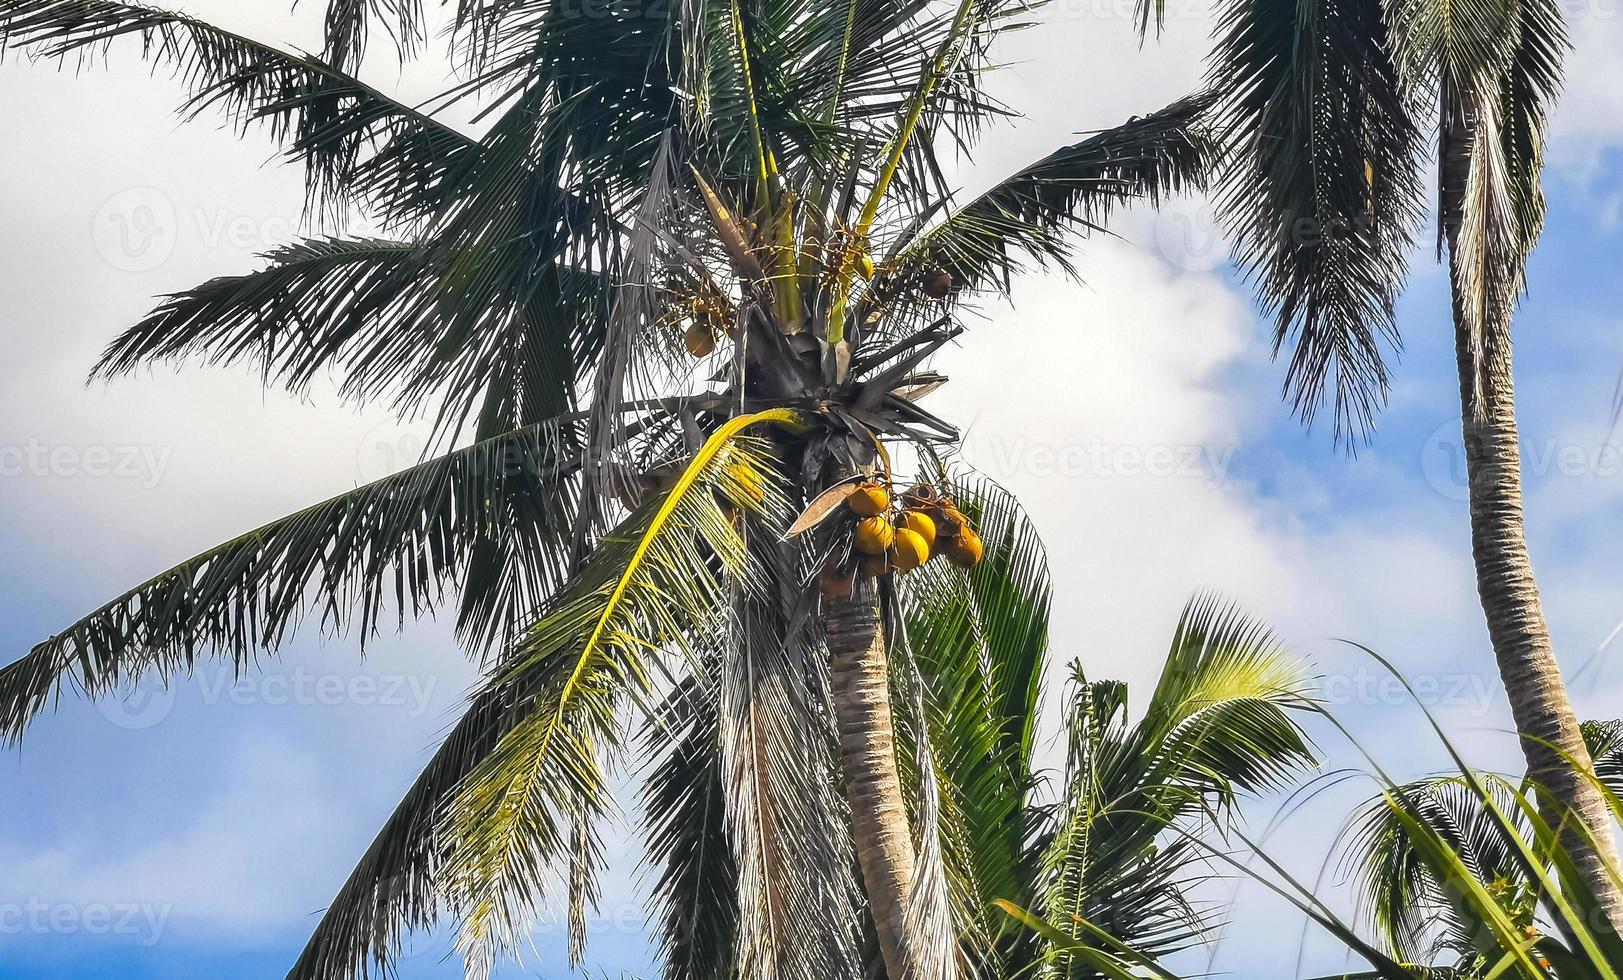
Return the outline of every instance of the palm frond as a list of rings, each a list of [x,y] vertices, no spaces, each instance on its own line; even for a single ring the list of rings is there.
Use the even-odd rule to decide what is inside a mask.
[[[794,423],[799,417],[782,409],[733,418],[712,435],[668,494],[644,507],[630,533],[609,535],[486,685],[531,687],[528,677],[565,655],[573,669],[535,696],[535,708],[509,730],[456,790],[448,816],[457,846],[446,872],[446,887],[460,922],[459,945],[472,976],[486,975],[499,954],[514,950],[546,896],[546,873],[569,857],[571,830],[582,822],[594,827],[613,806],[603,774],[621,740],[615,713],[629,701],[652,713],[654,655],[666,650],[691,656],[698,638],[714,627],[728,583],[742,583],[748,563],[748,549],[729,515],[759,514],[782,503],[761,450],[738,437],[747,426],[768,422]]]
[[[648,745],[664,754],[649,776],[643,792],[643,808],[646,815],[648,861],[660,871],[653,890],[661,912],[662,975],[670,980],[727,980],[734,975],[739,915],[738,871],[727,830],[719,708],[720,658],[711,654],[703,667],[674,692],[647,732]]]
[[[1447,952],[1461,958],[1476,954],[1478,937],[1470,935],[1470,924],[1457,919],[1445,893],[1449,883],[1436,878],[1424,853],[1418,849],[1407,822],[1418,822],[1439,839],[1445,840],[1476,879],[1486,883],[1504,882],[1507,902],[1514,900],[1511,890],[1526,893],[1530,883],[1473,789],[1458,777],[1439,777],[1403,785],[1360,810],[1345,855],[1363,904],[1363,912],[1396,958],[1411,961],[1432,960]],[[1491,791],[1499,792],[1501,805],[1514,812],[1510,789],[1496,783]]]
[[[158,68],[168,68],[185,84],[189,95],[181,110],[190,117],[216,107],[241,130],[259,121],[306,167],[306,183],[312,203],[334,206],[355,193],[354,173],[372,151],[387,143],[462,147],[474,141],[415,108],[400,103],[336,67],[312,56],[288,52],[213,26],[196,18],[146,5],[105,0],[0,0],[0,44],[23,48],[42,57],[65,60],[73,56],[83,65],[124,37],[139,41],[140,52]]]
[[[1565,53],[1570,44],[1559,6],[1550,0],[1510,4],[1427,5],[1414,0],[1400,5],[1396,18],[1409,38],[1404,54],[1410,73],[1434,84],[1441,113],[1440,188],[1440,233],[1448,248],[1462,339],[1475,365],[1467,409],[1474,414],[1484,411],[1483,396],[1488,387],[1486,352],[1492,347],[1508,345],[1510,321],[1526,283],[1526,263],[1543,227],[1545,207],[1541,184],[1544,138],[1550,111],[1560,87]]]
[[[1309,424],[1327,402],[1333,414],[1335,438],[1353,440],[1366,435],[1387,395],[1387,354],[1399,347],[1393,303],[1407,273],[1406,254],[1419,220],[1419,139],[1379,0],[1295,2],[1291,0],[1231,0],[1222,8],[1209,79],[1219,98],[1219,137],[1231,162],[1224,172],[1219,204],[1239,257],[1261,300],[1275,315],[1275,350],[1293,347],[1283,388],[1298,414]]]
[[[1228,813],[1239,793],[1270,788],[1314,761],[1305,735],[1287,712],[1309,707],[1307,680],[1263,627],[1212,598],[1192,600],[1180,620],[1162,676],[1140,722],[1128,724],[1126,687],[1116,682],[1088,682],[1077,666],[1067,718],[1069,749],[1063,796],[1055,816],[1055,830],[1043,849],[1039,893],[1052,925],[1078,941],[1093,943],[1087,923],[1096,923],[1114,939],[1150,957],[1163,957],[1200,939],[1210,924],[1185,897],[1201,852],[1194,835],[1202,822]],[[1077,961],[1072,956],[1056,950],[1052,959],[1060,968]]]
[[[69,685],[97,698],[150,671],[167,679],[214,656],[244,671],[260,653],[275,651],[311,608],[320,608],[323,626],[331,630],[356,628],[363,643],[384,621],[391,599],[399,618],[425,613],[462,581],[473,545],[506,525],[517,548],[505,580],[486,584],[515,599],[493,607],[507,614],[526,614],[561,579],[575,503],[568,480],[579,465],[571,453],[579,435],[561,424],[542,424],[490,439],[348,492],[250,532],[173,567],[110,602],[0,670],[0,736],[12,740]],[[501,634],[508,628],[469,622],[474,631]]]
[[[371,25],[374,20],[380,20],[393,41],[398,55],[403,62],[415,54],[420,44],[425,41],[421,0],[329,0],[324,21],[325,41],[324,57],[328,62],[341,70],[358,66],[365,56]]]
[[[580,381],[602,348],[607,287],[599,275],[554,265],[535,270],[523,305],[466,311],[447,323],[442,296],[447,271],[435,265],[434,246],[382,240],[308,239],[268,252],[268,267],[245,275],[220,277],[172,297],[110,344],[93,373],[108,378],[156,361],[197,357],[214,364],[250,363],[291,391],[300,392],[330,368],[339,369],[343,394],[363,401],[389,396],[408,414],[432,402],[443,434],[454,435],[495,388],[523,407],[506,413],[504,430],[568,412]]]
[[[1156,203],[1168,196],[1200,188],[1213,161],[1213,148],[1200,123],[1212,103],[1209,96],[1198,95],[1051,153],[945,217],[940,223],[921,234],[906,233],[893,245],[894,259],[888,264],[904,275],[938,267],[952,274],[954,282],[965,287],[1007,289],[1013,274],[1020,270],[1022,256],[1074,272],[1069,262],[1073,231],[1099,231],[1114,207],[1137,200]]]
[[[955,916],[968,958],[984,958],[996,924],[988,919],[991,899],[1022,896],[1029,883],[1022,861],[1026,845],[1025,802],[1033,780],[1030,764],[1042,663],[1047,646],[1048,613],[1051,585],[1041,541],[1012,496],[991,481],[955,485],[953,492],[988,545],[984,560],[967,572],[934,561],[903,579],[900,590],[906,663],[914,664],[924,704],[923,717],[899,733],[904,751],[922,736],[927,738],[940,800],[941,852],[957,906]]]

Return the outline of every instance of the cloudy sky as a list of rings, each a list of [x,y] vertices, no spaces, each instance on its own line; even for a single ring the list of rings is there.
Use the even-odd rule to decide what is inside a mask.
[[[1322,430],[1304,432],[1280,403],[1266,326],[1228,265],[1203,201],[1121,216],[1119,237],[1085,246],[1082,284],[1029,278],[940,363],[953,379],[937,408],[967,425],[969,461],[1021,494],[1048,543],[1058,583],[1054,661],[1081,658],[1092,676],[1126,678],[1142,693],[1154,676],[1180,606],[1196,590],[1219,590],[1268,623],[1324,676],[1325,692],[1368,750],[1402,777],[1442,765],[1415,709],[1339,639],[1359,640],[1399,662],[1478,763],[1509,768],[1517,761],[1474,594],[1468,551],[1445,281],[1422,250],[1400,318],[1407,345],[1376,442],[1349,459]],[[175,83],[147,75],[132,50],[116,49],[106,68],[73,74],[11,56],[0,63],[0,351],[0,662],[150,574],[232,535],[396,468],[412,456],[419,430],[318,391],[305,400],[259,389],[251,372],[190,367],[86,387],[84,374],[102,346],[162,294],[254,266],[254,255],[297,234],[301,186],[260,134],[241,140],[211,118],[179,123]],[[9,977],[279,977],[356,858],[450,721],[473,675],[440,623],[380,638],[359,661],[353,639],[305,636],[243,683],[207,670],[172,689],[99,705],[69,703],[37,724],[22,749],[0,753],[0,972]],[[1623,352],[1623,92],[1610,77],[1623,43],[1623,0],[1567,4],[1578,46],[1552,149],[1551,228],[1532,267],[1533,292],[1516,327],[1531,542],[1557,646],[1585,715],[1616,717],[1623,673],[1602,651],[1622,617],[1623,451],[1610,429]],[[961,174],[972,189],[1084,132],[1154,109],[1197,87],[1209,20],[1203,0],[1178,0],[1160,43],[1137,44],[1125,0],[1062,0],[1005,45],[995,89],[1028,117],[1001,129]],[[1277,905],[1248,888],[1210,968],[1243,976],[1288,977],[1341,965],[1322,943],[1301,942]],[[634,847],[625,844],[594,930],[593,972],[649,971]],[[1349,784],[1283,824],[1272,846],[1309,879],[1319,872],[1341,813],[1371,788]],[[320,10],[197,0],[188,9],[266,39],[318,48]],[[431,93],[444,74],[434,65],[401,72],[379,61],[368,77],[410,99]],[[563,976],[558,930],[543,926],[517,975]],[[402,976],[454,976],[443,937],[416,942]],[[1321,740],[1334,768],[1357,758],[1326,731]],[[1251,824],[1267,826],[1274,801],[1259,802]]]

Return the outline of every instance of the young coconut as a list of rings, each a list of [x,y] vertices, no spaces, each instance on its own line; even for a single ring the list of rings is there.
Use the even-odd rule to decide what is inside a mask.
[[[896,530],[890,554],[891,563],[898,571],[905,572],[910,571],[924,564],[930,558],[930,549],[924,537],[916,531],[904,527]]]
[[[978,534],[972,529],[965,525],[956,536],[947,540],[944,544],[944,552],[951,563],[958,567],[967,569],[973,567],[981,561],[984,551],[984,546]]]
[[[846,498],[847,507],[858,516],[869,518],[884,514],[890,508],[891,498],[889,491],[879,483],[870,481],[860,484],[855,491]]]
[[[918,534],[925,542],[927,548],[934,551],[937,535],[936,524],[930,516],[922,511],[916,510],[909,510],[902,513],[899,518],[898,529],[904,528]]]
[[[685,330],[683,337],[686,348],[693,357],[700,358],[707,356],[715,351],[718,344],[716,335],[711,325],[703,320],[695,322]]]
[[[935,524],[937,537],[941,539],[947,539],[955,537],[959,534],[960,530],[968,528],[968,521],[965,515],[950,501],[945,501],[941,505],[931,509],[930,515]]]
[[[921,287],[926,295],[933,299],[944,299],[951,293],[954,283],[952,275],[944,269],[937,268],[926,271],[921,279]]]
[[[895,539],[895,529],[889,520],[882,516],[872,516],[860,521],[857,526],[854,539],[857,550],[867,555],[883,555]]]

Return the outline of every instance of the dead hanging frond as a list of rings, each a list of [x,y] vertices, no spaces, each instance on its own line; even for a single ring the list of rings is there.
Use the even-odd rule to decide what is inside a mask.
[[[660,298],[656,281],[660,259],[660,235],[674,200],[673,173],[673,132],[665,133],[648,174],[648,183],[628,232],[622,270],[615,285],[604,337],[604,349],[593,384],[587,457],[592,461],[585,480],[595,502],[622,496],[635,489],[628,484],[624,468],[617,464],[622,450],[615,437],[620,423],[618,407],[637,392],[656,390],[646,377],[648,352],[658,341],[648,335],[658,326]],[[594,521],[602,521],[603,514],[592,514]]]
[[[727,643],[720,692],[720,730],[728,836],[737,873],[738,922],[732,970],[738,975],[770,980],[853,980],[862,975],[855,925],[858,915],[854,854],[847,815],[837,789],[826,660],[816,647],[800,570],[803,560],[798,545],[779,539],[786,522],[750,536],[761,587],[735,591],[732,642]]]

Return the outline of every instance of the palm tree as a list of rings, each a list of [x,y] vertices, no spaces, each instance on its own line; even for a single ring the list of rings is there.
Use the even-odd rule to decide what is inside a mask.
[[[1285,392],[1307,422],[1328,404],[1338,440],[1367,435],[1387,392],[1386,350],[1398,345],[1394,308],[1423,209],[1421,172],[1432,152],[1438,162],[1438,248],[1449,264],[1477,582],[1491,641],[1532,777],[1551,791],[1551,824],[1560,825],[1560,807],[1579,813],[1591,833],[1568,835],[1572,852],[1619,927],[1623,927],[1623,898],[1608,808],[1594,784],[1581,775],[1590,763],[1551,645],[1524,536],[1519,452],[1512,372],[1511,323],[1545,214],[1540,181],[1547,115],[1559,88],[1568,37],[1555,0],[1311,0],[1230,0],[1222,5],[1209,76],[1218,103],[1216,128],[1227,155],[1218,199],[1242,264],[1276,320],[1275,350],[1291,347]],[[1438,140],[1428,144],[1422,132],[1434,124]]]
[[[697,768],[707,781],[669,796],[661,856],[678,921],[667,941],[671,977],[849,978],[876,960],[896,980],[952,976],[961,959],[952,924],[969,916],[941,829],[963,773],[927,764],[947,750],[904,735],[951,705],[898,642],[902,611],[959,594],[967,633],[940,636],[939,649],[977,654],[997,639],[983,604],[1026,610],[1024,668],[982,680],[1003,704],[1035,681],[1045,605],[1034,592],[965,583],[974,566],[1028,568],[1033,536],[1005,498],[954,481],[946,464],[959,433],[918,402],[945,381],[927,361],[960,334],[953,311],[1033,262],[1067,268],[1071,232],[1093,230],[1118,203],[1175,192],[1200,180],[1209,147],[1194,124],[1208,102],[1195,97],[1056,150],[969,201],[954,200],[936,161],[941,146],[972,147],[986,123],[1009,113],[980,89],[991,40],[1026,14],[1021,0],[960,0],[947,17],[922,3],[695,0],[656,6],[635,1],[459,0],[449,34],[461,81],[428,104],[404,105],[353,75],[378,26],[411,58],[425,37],[417,0],[331,0],[322,55],[293,54],[170,11],[108,0],[0,0],[0,38],[36,54],[73,62],[127,41],[187,85],[187,113],[219,108],[243,128],[261,122],[305,172],[313,216],[363,209],[386,238],[313,237],[270,253],[266,267],[176,294],[110,344],[95,373],[109,378],[164,358],[252,364],[294,391],[336,373],[345,393],[435,421],[433,454],[416,466],[261,527],[156,575],[0,668],[0,732],[12,739],[68,688],[103,697],[138,676],[172,677],[215,659],[246,671],[319,609],[322,626],[363,636],[455,598],[458,635],[486,672],[467,709],[331,904],[291,976],[314,979],[389,971],[402,932],[452,918],[470,975],[483,975],[554,896],[566,903],[577,957],[600,863],[598,835],[613,805],[607,774],[624,763]],[[891,456],[918,473],[900,532],[881,513],[860,531],[850,503],[880,511],[905,488]],[[478,138],[440,121],[462,99],[483,106]],[[1000,714],[999,744],[1030,745],[1030,720]],[[935,551],[964,566],[900,574]]]
[[[1124,977],[1140,966],[1163,976],[1162,958],[1210,940],[1213,923],[1193,893],[1214,872],[1200,841],[1203,830],[1223,831],[1241,795],[1286,786],[1315,761],[1306,736],[1290,715],[1314,709],[1308,680],[1266,629],[1211,599],[1192,601],[1180,618],[1160,679],[1137,722],[1129,723],[1126,685],[1112,681],[1089,682],[1076,664],[1066,714],[1067,760],[1056,804],[1029,804],[1033,828],[1023,849],[1011,854],[1019,890],[1003,896],[999,906],[1032,929],[1001,945],[995,977]]]
[[[1562,894],[1563,878],[1572,866],[1558,849],[1547,849],[1556,836],[1542,822],[1538,787],[1489,775],[1457,774],[1427,778],[1395,788],[1356,814],[1345,857],[1362,896],[1362,910],[1383,944],[1400,960],[1445,963],[1461,977],[1484,977],[1503,957],[1495,926],[1524,941],[1534,957],[1549,960],[1552,943],[1569,942],[1577,950],[1562,950],[1563,976],[1582,976],[1582,950],[1570,909],[1579,905],[1573,884]],[[1623,722],[1590,723],[1581,726],[1600,787],[1615,801],[1623,790]]]

